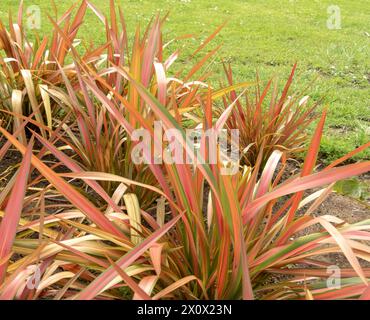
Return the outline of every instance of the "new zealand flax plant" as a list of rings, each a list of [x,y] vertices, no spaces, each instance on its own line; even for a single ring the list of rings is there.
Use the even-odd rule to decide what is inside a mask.
[[[81,5],[76,9],[76,3],[55,20],[51,16],[47,16],[55,27],[49,34],[40,36],[35,30],[28,30],[24,22],[25,19],[23,1],[21,1],[16,22],[9,14],[9,21],[6,27],[4,22],[0,20],[0,116],[9,128],[17,129],[19,123],[17,115],[29,116],[31,113],[38,122],[52,128],[54,118],[58,117],[60,109],[50,100],[47,92],[50,86],[64,87],[60,71],[61,67],[71,82],[75,83],[77,79],[70,55],[72,48],[76,48],[81,41],[77,38],[78,32],[83,22],[88,6],[87,1],[81,1]],[[101,59],[101,54],[106,47],[102,46],[88,51],[80,58],[87,63],[94,63],[97,59]],[[45,137],[46,131],[41,129],[41,134]]]
[[[359,259],[368,260],[369,221],[350,224],[334,216],[326,215],[317,217],[313,213],[330,193],[335,182],[370,170],[370,162],[341,165],[370,144],[362,146],[318,172],[314,170],[326,114],[325,110],[313,135],[301,173],[281,181],[286,165],[286,156],[283,151],[275,150],[262,168],[263,151],[261,151],[255,167],[247,167],[233,175],[221,175],[222,164],[166,164],[149,166],[158,182],[159,188],[140,183],[115,174],[72,169],[59,174],[45,164],[44,156],[47,151],[57,156],[57,150],[45,142],[43,150],[34,154],[32,140],[27,148],[16,139],[19,132],[13,135],[0,128],[9,143],[0,150],[3,156],[11,143],[24,155],[24,160],[12,185],[4,189],[1,194],[4,216],[0,231],[11,235],[4,238],[1,259],[4,263],[1,298],[27,298],[44,297],[81,299],[120,298],[120,288],[128,287],[134,299],[256,299],[335,299],[367,297],[369,270],[360,265]],[[185,152],[195,159],[181,126],[162,104],[124,69],[116,68],[118,72],[134,85],[147,106],[166,128],[176,129],[183,133],[178,138]],[[329,253],[343,254],[352,267],[341,269],[341,289],[332,289],[326,285],[328,263],[318,258]],[[136,195],[127,191],[131,185],[139,185],[158,194],[161,198],[154,215],[142,210]],[[65,180],[74,181],[81,180],[103,197],[107,204],[98,208]],[[127,132],[131,132],[130,125],[119,116],[114,101],[106,101],[107,110]],[[110,199],[98,186],[97,181],[114,181],[121,185]],[[30,290],[26,285],[35,270],[39,270],[41,282],[37,289]],[[216,130],[222,129],[234,105],[231,105],[213,125]],[[213,100],[208,99],[204,128],[212,124]],[[35,169],[39,174],[38,179],[48,186],[37,189],[35,182],[26,180]],[[21,254],[24,258],[12,260],[10,252]],[[303,192],[307,189],[324,187],[308,195]],[[46,204],[51,199],[62,202],[49,204],[47,211]],[[63,202],[63,209],[52,213]],[[16,213],[9,216],[10,208]]]
[[[287,81],[280,94],[277,80],[273,79],[269,80],[266,85],[261,87],[261,81],[258,76],[254,86],[246,91],[241,99],[236,102],[236,106],[232,111],[226,123],[227,128],[232,129],[238,129],[240,133],[240,146],[243,154],[242,163],[254,167],[262,147],[264,148],[264,152],[262,163],[266,163],[274,150],[284,151],[287,156],[292,157],[296,157],[305,151],[308,142],[307,135],[307,128],[317,117],[316,111],[318,104],[315,102],[310,105],[308,96],[303,96],[298,92],[290,92],[290,89],[296,69],[296,64],[295,64]],[[233,90],[223,97],[224,109],[238,96],[237,91]],[[233,78],[231,66],[224,64],[225,72],[229,87],[233,86]]]
[[[318,171],[316,165],[326,114],[324,110],[314,132],[301,170],[294,175],[286,175],[288,150],[272,147],[268,150],[269,140],[263,138],[253,166],[233,162],[238,171],[224,175],[225,162],[220,153],[215,163],[208,161],[211,153],[207,139],[200,139],[200,154],[195,152],[186,134],[182,116],[198,108],[203,108],[200,130],[204,132],[212,127],[217,134],[224,128],[242,96],[233,97],[221,114],[215,112],[219,98],[232,91],[228,89],[214,90],[207,84],[205,91],[192,86],[182,102],[182,94],[185,89],[167,80],[166,86],[158,79],[168,79],[166,67],[146,83],[136,69],[112,60],[102,69],[83,61],[72,48],[77,82],[73,83],[63,68],[58,68],[63,86],[51,86],[46,93],[66,113],[65,117],[55,119],[56,125],[51,128],[37,120],[34,114],[17,116],[18,126],[12,131],[0,126],[0,133],[5,142],[0,149],[0,162],[15,148],[22,156],[22,161],[14,165],[10,178],[0,192],[0,299],[262,299],[368,299],[370,270],[362,265],[361,260],[369,261],[370,220],[349,223],[329,214],[318,216],[315,211],[333,190],[334,182],[370,171],[370,161],[342,165],[349,159],[369,146],[369,142]],[[120,165],[116,145],[137,144],[133,137],[136,128],[146,128],[154,142],[157,137],[152,129],[154,121],[161,121],[164,130],[177,130],[176,142],[183,154],[192,159],[191,163],[148,163],[132,177],[124,171],[110,171]],[[340,288],[328,286],[330,264],[320,258],[332,253],[344,256],[350,267],[341,268]],[[21,138],[30,123],[46,131],[44,136],[33,129],[26,141]],[[139,180],[144,169],[151,174],[150,180]],[[156,69],[154,58],[144,70]],[[150,202],[143,192],[149,192],[157,202]],[[148,144],[143,156],[149,158],[151,151]],[[108,143],[95,143],[102,136]],[[106,154],[108,162],[97,162]],[[89,161],[98,163],[89,168]],[[118,80],[120,87],[113,85]]]
[[[150,22],[142,36],[138,27],[133,43],[129,45],[126,25],[121,9],[118,10],[119,19],[112,0],[109,20],[91,2],[86,2],[96,15],[106,30],[106,53],[93,63],[87,63],[72,47],[73,63],[77,80],[73,83],[60,65],[59,73],[64,82],[62,87],[51,86],[45,94],[49,100],[54,102],[66,117],[54,120],[60,128],[53,136],[52,143],[64,144],[60,149],[73,150],[74,156],[83,170],[111,173],[148,184],[157,185],[154,177],[147,165],[135,165],[130,158],[133,145],[127,133],[116,118],[128,122],[132,128],[138,128],[144,120],[147,128],[152,127],[155,119],[153,113],[146,105],[131,82],[115,71],[116,65],[128,71],[160,101],[176,117],[176,121],[182,122],[184,115],[199,107],[199,102],[205,94],[205,74],[196,74],[215,52],[215,49],[201,58],[199,62],[195,61],[189,72],[174,71],[171,77],[166,76],[171,72],[170,68],[176,61],[180,51],[166,53],[166,45],[162,43],[162,27],[164,20],[158,17]],[[143,208],[147,208],[158,197],[152,192],[142,187],[134,186],[128,189],[137,195]],[[120,183],[113,181],[101,181],[100,183],[109,195],[112,195]],[[200,52],[220,31],[220,26],[194,53]],[[116,106],[115,117],[105,107],[111,103]],[[95,74],[104,79],[105,87],[95,79]],[[225,88],[214,93],[219,97],[230,88]],[[62,38],[68,40],[66,34],[55,25]],[[58,156],[59,161],[66,158],[59,149]]]

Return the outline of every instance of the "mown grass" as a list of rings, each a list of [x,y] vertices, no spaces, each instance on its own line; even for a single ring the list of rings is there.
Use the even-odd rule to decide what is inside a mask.
[[[294,88],[302,90],[311,85],[306,91],[312,98],[330,106],[330,110],[321,149],[321,157],[325,160],[333,159],[368,141],[370,137],[370,23],[370,2],[366,0],[354,1],[339,0],[334,3],[341,8],[342,29],[338,30],[329,30],[326,25],[328,17],[327,9],[332,1],[290,0],[249,1],[197,0],[159,0],[153,1],[148,0],[116,1],[122,6],[129,29],[132,36],[137,22],[144,26],[156,12],[171,12],[165,27],[165,40],[170,40],[177,36],[194,33],[194,39],[181,40],[183,51],[179,61],[187,62],[183,58],[224,21],[228,22],[213,44],[223,44],[211,68],[216,74],[222,71],[221,59],[232,62],[236,81],[254,80],[256,68],[262,79],[266,80],[273,76],[287,77],[293,63],[298,61],[298,73]],[[86,23],[79,36],[96,44],[102,42],[104,38],[102,25],[92,13],[88,13]],[[51,26],[46,15],[55,16],[51,2],[43,0],[24,0],[25,6],[37,5],[41,8],[42,20],[42,32],[50,30]],[[10,10],[16,15],[18,4],[15,0],[1,0],[0,17],[5,18]],[[64,12],[75,0],[55,1],[59,12]],[[98,7],[108,14],[109,1],[95,1]],[[359,155],[360,158],[370,158],[370,150]]]

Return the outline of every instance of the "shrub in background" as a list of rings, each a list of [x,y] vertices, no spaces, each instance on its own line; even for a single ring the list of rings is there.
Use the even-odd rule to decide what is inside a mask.
[[[240,135],[240,146],[243,151],[243,155],[242,162],[247,165],[254,166],[262,147],[264,148],[262,163],[265,163],[274,150],[284,151],[286,155],[294,157],[305,150],[307,139],[307,134],[306,129],[313,120],[317,118],[314,113],[317,107],[316,103],[309,107],[307,106],[308,96],[300,97],[298,93],[289,94],[289,90],[292,83],[296,65],[294,65],[289,78],[279,96],[277,81],[270,80],[265,87],[260,88],[258,76],[254,92],[247,91],[242,98],[236,101],[236,106],[231,113],[226,124],[229,129],[239,129]],[[231,101],[236,99],[237,93],[233,90],[223,100],[226,108]],[[229,86],[233,86],[233,79],[231,67],[224,65]]]

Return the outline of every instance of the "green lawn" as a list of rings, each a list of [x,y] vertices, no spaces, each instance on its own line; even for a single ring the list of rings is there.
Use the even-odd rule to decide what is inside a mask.
[[[342,29],[338,30],[329,30],[326,25],[328,17],[327,8],[333,1],[293,0],[244,1],[204,0],[151,0],[116,1],[122,6],[131,35],[137,22],[144,26],[157,11],[164,13],[170,10],[170,15],[164,31],[166,40],[170,40],[176,36],[191,33],[198,38],[181,42],[184,56],[224,21],[229,22],[214,43],[224,43],[212,68],[216,75],[221,69],[221,58],[232,61],[236,81],[253,80],[257,68],[262,79],[267,79],[275,75],[285,79],[288,75],[293,63],[298,62],[298,71],[295,88],[305,88],[313,79],[318,78],[307,93],[315,100],[321,99],[330,106],[330,110],[322,147],[322,155],[328,159],[337,157],[370,140],[370,5],[369,0],[336,0],[335,4],[341,8]],[[92,13],[88,13],[87,23],[82,30],[81,37],[99,42],[103,37],[101,25]],[[42,12],[42,30],[51,29],[46,14],[54,14],[48,0],[25,0],[25,6],[33,4],[40,5]],[[5,18],[10,8],[15,15],[17,8],[17,0],[1,0],[0,17]],[[60,13],[75,1],[56,1]],[[104,1],[94,1],[103,11],[108,12],[109,0]],[[361,157],[370,159],[370,151],[366,151]]]

